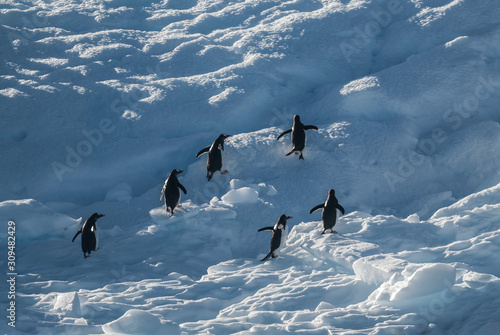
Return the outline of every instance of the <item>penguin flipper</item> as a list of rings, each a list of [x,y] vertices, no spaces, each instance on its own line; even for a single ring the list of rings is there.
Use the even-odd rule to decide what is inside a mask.
[[[318,127],[313,125],[306,125],[308,126],[304,126],[304,130],[318,130]]]
[[[337,204],[336,208],[340,210],[343,215],[345,214],[345,209],[339,204]]]
[[[286,154],[286,156],[288,156],[297,151],[294,150],[293,148],[293,150]]]
[[[201,150],[197,153],[196,158],[197,158],[202,155],[209,152],[210,147],[207,147]]]
[[[262,259],[261,260],[261,261],[265,261],[270,258],[273,254],[273,252],[269,252],[269,254]]]
[[[74,241],[79,234],[80,234],[82,230],[81,229],[79,230],[78,231],[75,235],[72,240],[73,243]]]
[[[324,208],[324,204],[325,206],[324,202],[323,204],[320,204],[316,206],[310,210],[310,214],[311,214],[317,210],[321,208]]]
[[[183,194],[187,194],[187,192],[185,188],[182,184],[178,182],[178,187],[185,193]]]
[[[282,136],[283,136],[291,132],[292,130],[293,129],[288,129],[290,130],[287,130],[280,134],[277,138],[278,141]]]
[[[274,227],[272,226],[268,227],[265,227],[258,230],[258,232],[262,231],[266,231],[268,230],[273,231]]]

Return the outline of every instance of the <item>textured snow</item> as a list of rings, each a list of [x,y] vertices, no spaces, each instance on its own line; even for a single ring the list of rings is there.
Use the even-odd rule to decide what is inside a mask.
[[[16,329],[1,321],[0,332],[10,334],[445,334],[497,334],[500,326],[500,170],[500,8],[495,0],[384,0],[338,1],[334,0],[242,1],[211,0],[39,2],[11,0],[0,5],[0,111],[1,115],[0,150],[3,163],[0,169],[0,248],[7,254],[7,221],[16,222]],[[95,211],[107,215],[98,221],[100,249],[84,260],[79,243],[70,241],[85,220]],[[289,136],[278,142],[275,137],[291,127],[294,114],[320,130],[308,132],[303,162],[295,155],[285,157],[291,146]],[[323,232],[319,212],[309,215],[309,210],[324,200],[332,187],[347,213],[339,218],[333,234]],[[187,171],[178,178],[187,190],[172,218],[158,198],[166,177],[173,168]],[[222,133],[229,134],[223,153],[223,173],[206,182],[206,160],[194,156]],[[288,240],[277,258],[259,262],[269,250],[270,234],[257,229],[274,225],[282,213],[290,216]],[[2,285],[1,307],[10,303]],[[7,273],[7,256],[0,260],[3,273]]]

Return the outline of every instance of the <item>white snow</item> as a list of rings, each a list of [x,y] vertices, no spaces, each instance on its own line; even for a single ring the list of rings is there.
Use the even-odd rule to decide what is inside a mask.
[[[255,189],[248,187],[242,187],[242,188],[230,190],[230,191],[221,197],[222,201],[230,204],[247,203],[254,203],[258,201],[258,193]]]
[[[178,326],[170,324],[166,325],[161,322],[156,316],[142,310],[131,309],[118,319],[102,326],[102,328],[105,334],[150,334],[154,335],[169,334],[175,335],[176,334],[180,334],[180,330]]]
[[[496,334],[500,323],[500,172],[500,7],[495,0],[352,0],[254,0],[83,1],[49,2],[13,0],[0,4],[0,110],[2,130],[0,134],[0,218],[4,228],[0,232],[0,267],[8,280],[8,221],[16,222],[16,327],[12,329],[4,315],[0,331],[9,334],[372,334]],[[83,222],[95,211],[107,215],[99,220],[100,249],[84,260],[79,240],[70,241]],[[336,234],[322,233],[319,211],[311,216],[309,210],[324,201],[331,187],[347,213],[338,218]],[[172,218],[158,198],[167,175],[173,168],[187,171],[178,178],[187,190]],[[295,155],[285,156],[291,149],[290,136],[277,142],[276,137],[291,126],[295,113],[306,123],[318,126],[319,131],[308,131],[303,162]],[[206,179],[206,158],[196,159],[195,154],[222,133],[230,134],[222,154],[224,175],[217,172],[209,183]],[[276,259],[258,261],[269,251],[270,234],[257,229],[274,225],[282,214],[290,215],[288,240]],[[11,300],[2,285],[0,300],[4,312]]]

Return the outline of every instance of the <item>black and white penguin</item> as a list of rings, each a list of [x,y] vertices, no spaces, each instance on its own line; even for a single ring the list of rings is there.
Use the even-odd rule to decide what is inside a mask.
[[[207,167],[207,179],[210,181],[216,171],[220,171],[223,175],[228,172],[227,170],[221,171],[222,164],[222,157],[221,150],[224,151],[224,140],[232,135],[220,134],[210,147],[207,147],[201,150],[196,156],[196,158],[208,152]]]
[[[288,231],[287,220],[293,217],[283,214],[274,226],[266,227],[259,229],[258,232],[268,230],[272,231],[271,241],[270,246],[270,251],[268,255],[260,261],[265,261],[271,257],[274,258],[278,257],[278,253],[285,244],[287,239]]]
[[[326,202],[322,204],[316,206],[310,210],[310,214],[321,208],[323,208],[322,214],[322,218],[324,229],[322,233],[323,235],[329,228],[332,233],[338,233],[332,229],[337,221],[339,215],[338,210],[344,215],[345,211],[343,207],[339,204],[337,199],[335,195],[335,191],[330,188]]]
[[[98,245],[97,226],[96,221],[100,218],[105,216],[104,214],[94,213],[87,219],[80,230],[76,234],[73,238],[72,243],[80,233],[81,235],[81,242],[82,250],[84,254],[84,258],[90,257],[91,251],[96,251],[99,249]]]
[[[277,137],[277,141],[283,136],[291,132],[293,134],[291,135],[293,148],[286,156],[290,155],[295,152],[296,154],[300,153],[299,159],[304,159],[302,152],[303,149],[305,148],[306,138],[305,130],[309,130],[311,129],[318,130],[318,126],[310,125],[305,126],[300,120],[300,115],[294,115],[294,117],[292,129],[286,130]]]
[[[171,217],[173,215],[175,207],[178,205],[180,199],[181,193],[180,195],[179,187],[186,195],[187,193],[185,188],[178,180],[177,176],[179,173],[183,173],[186,171],[174,169],[170,174],[166,180],[161,194],[160,201],[165,197],[165,205],[166,211],[171,213]]]

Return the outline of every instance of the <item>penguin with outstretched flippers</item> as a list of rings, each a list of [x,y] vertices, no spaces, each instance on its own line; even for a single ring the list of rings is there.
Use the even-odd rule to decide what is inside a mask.
[[[286,130],[277,137],[277,141],[283,136],[291,132],[293,134],[291,135],[293,148],[288,154],[287,152],[286,157],[293,153],[300,154],[299,159],[304,159],[302,152],[305,148],[306,138],[305,130],[318,130],[318,127],[311,125],[304,125],[300,120],[300,115],[294,115],[294,117],[292,129]]]
[[[268,230],[272,231],[271,241],[270,248],[270,252],[260,261],[265,261],[271,257],[274,258],[278,257],[278,253],[284,245],[285,245],[288,233],[287,220],[293,217],[283,214],[274,226],[266,227],[260,229],[257,231],[264,231]]]
[[[344,215],[345,211],[343,207],[339,204],[337,199],[335,195],[335,191],[330,188],[326,202],[322,204],[316,206],[310,210],[310,215],[317,210],[323,208],[322,214],[322,218],[323,224],[324,229],[322,233],[323,235],[328,229],[333,233],[337,233],[333,229],[336,223],[338,218],[338,214],[337,209]]]
[[[228,172],[227,170],[221,171],[222,166],[222,155],[221,150],[224,151],[224,140],[232,135],[220,134],[210,147],[207,147],[199,151],[195,158],[197,158],[203,154],[208,153],[207,165],[207,179],[210,181],[216,171],[220,171],[223,175]]]

